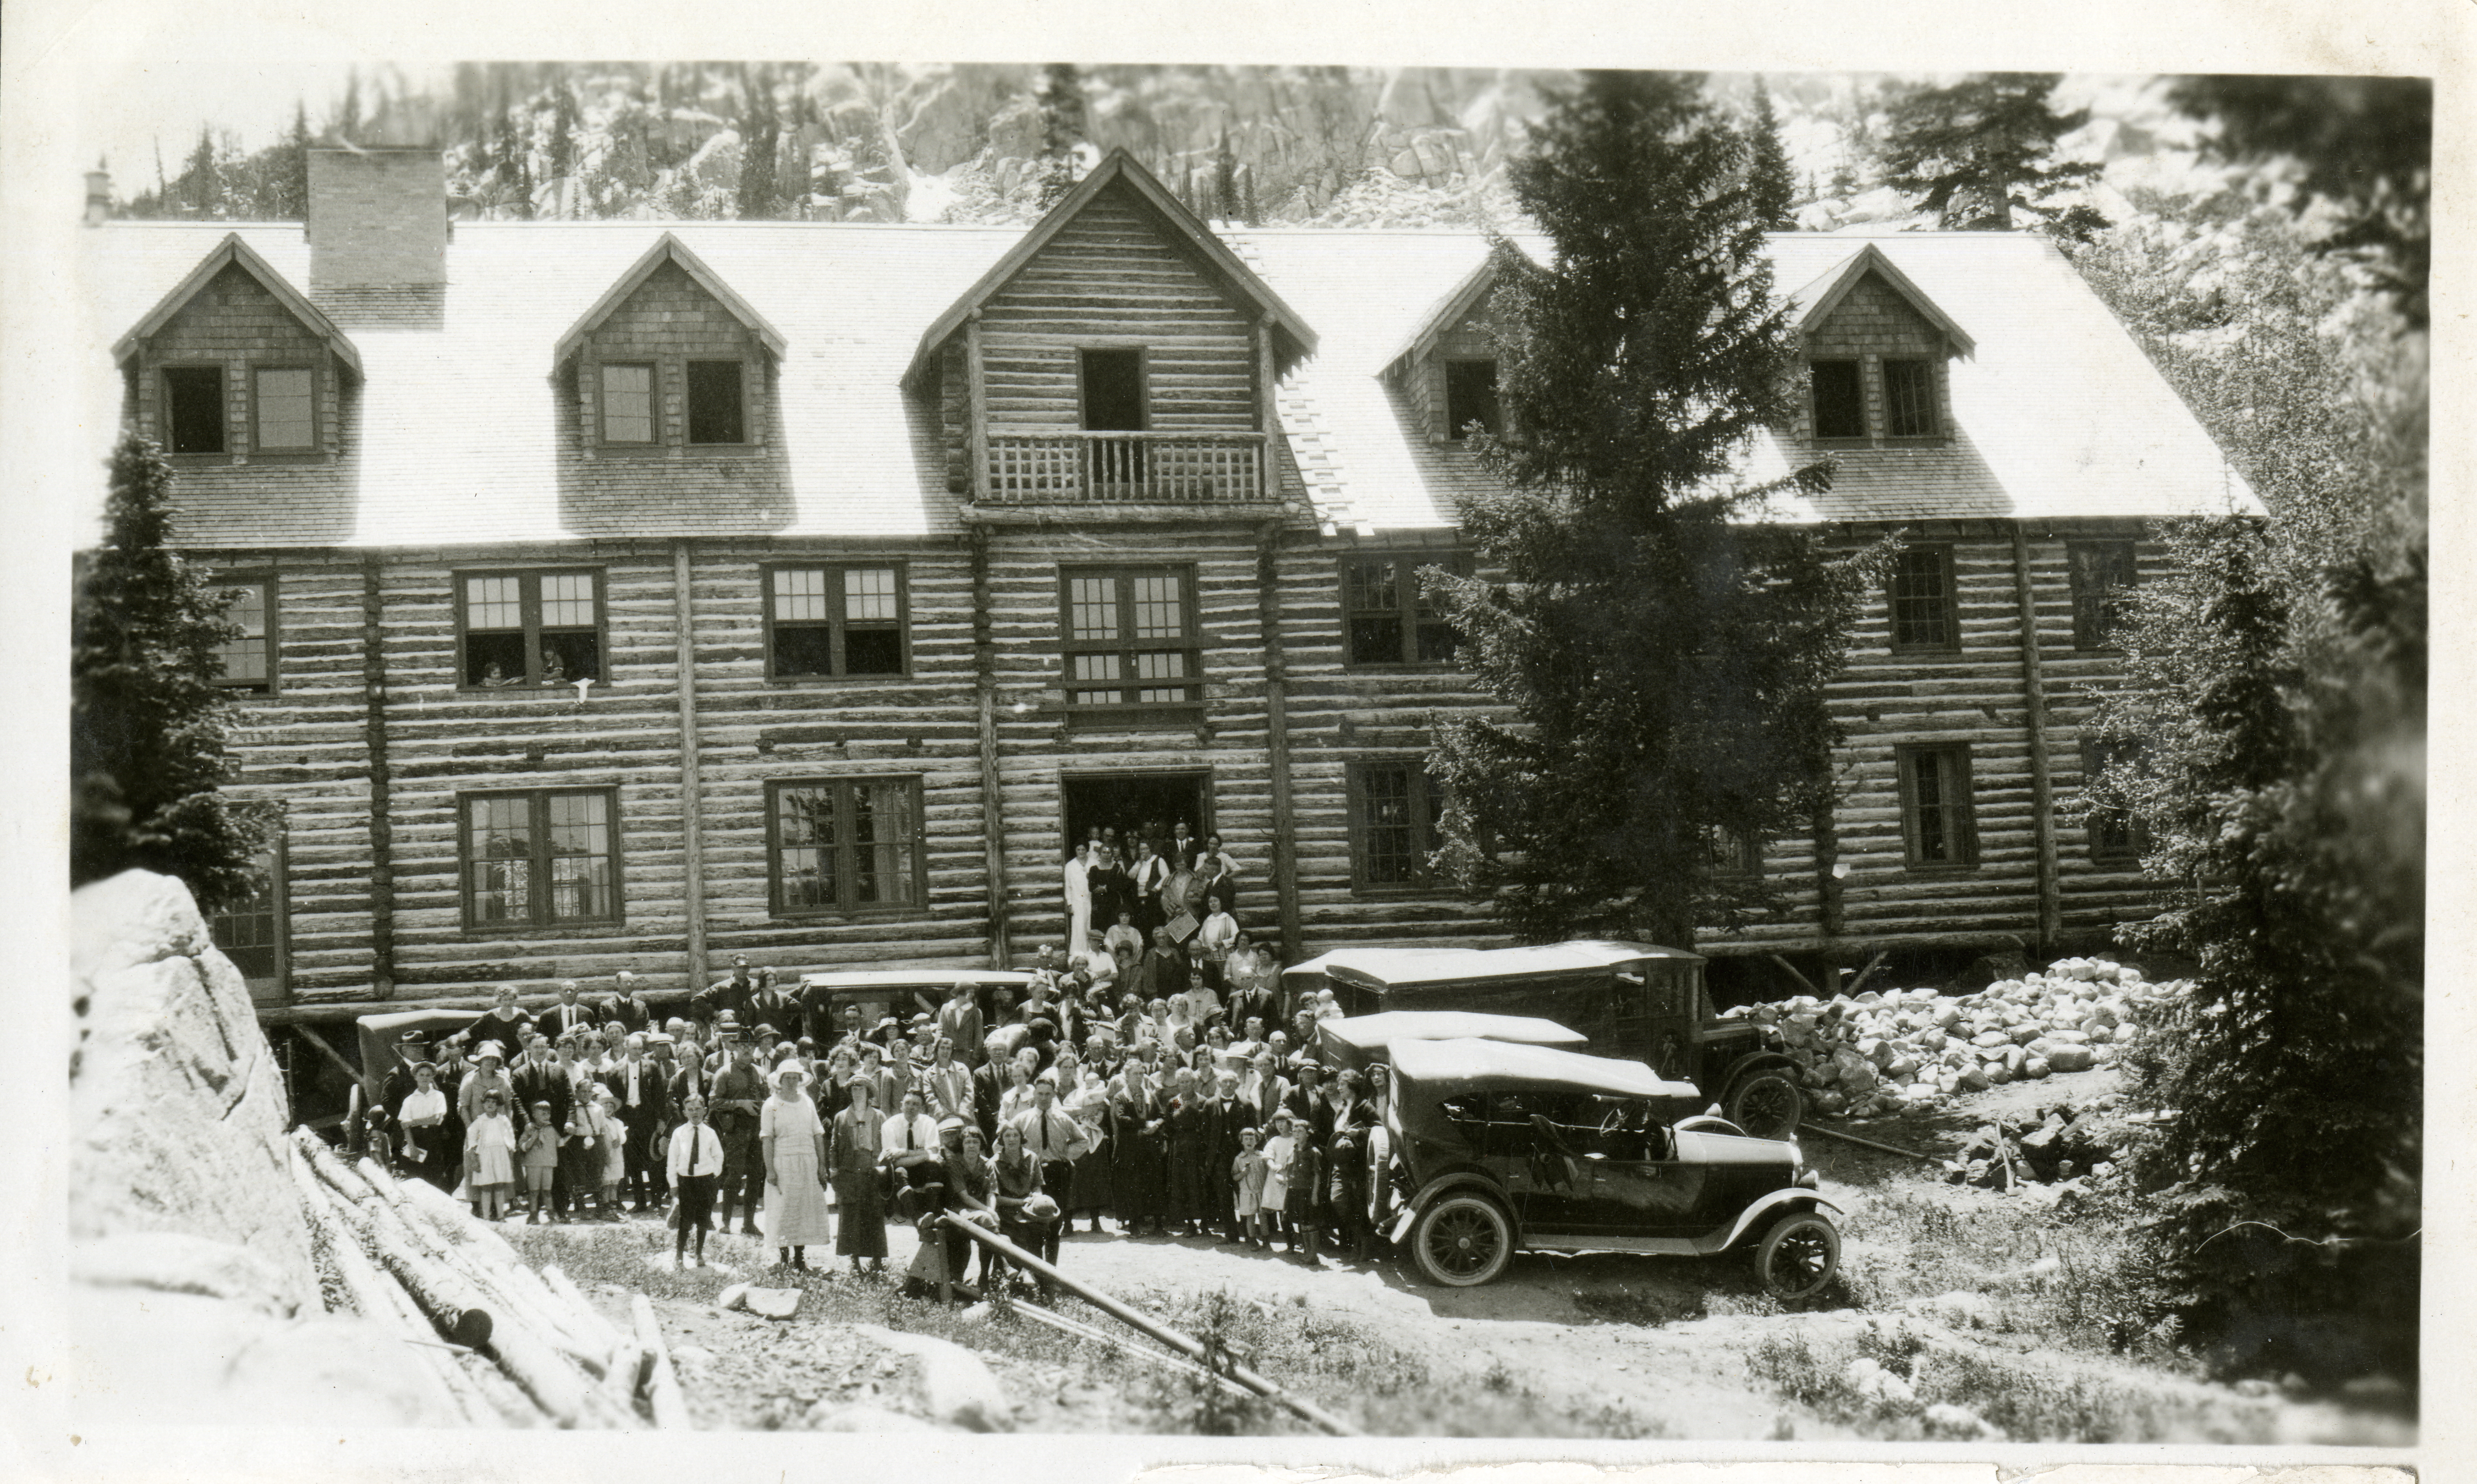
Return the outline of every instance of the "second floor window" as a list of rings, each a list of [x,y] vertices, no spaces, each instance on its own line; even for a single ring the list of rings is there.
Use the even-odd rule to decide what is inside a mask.
[[[903,570],[890,566],[776,566],[766,569],[769,675],[776,680],[902,674],[907,669],[903,626]]]
[[[225,453],[226,449],[226,410],[224,404],[222,368],[214,365],[180,365],[163,367],[164,440],[166,450],[174,455]]]
[[[1896,553],[1892,562],[1889,592],[1891,647],[1896,650],[1949,650],[1959,647],[1959,631],[1955,611],[1951,547],[1940,544],[1912,544]]]
[[[592,570],[467,573],[459,577],[461,642],[460,684],[467,688],[572,685],[581,680],[603,681],[600,573]]]
[[[273,692],[275,676],[274,666],[273,583],[266,579],[250,579],[223,585],[238,594],[225,614],[226,620],[239,627],[240,634],[221,646],[223,672],[219,684],[229,689],[263,694]]]
[[[1068,710],[1093,720],[1194,711],[1202,702],[1200,651],[1193,604],[1191,570],[1182,567],[1138,567],[1130,568],[1068,568],[1063,574]]]
[[[1861,362],[1853,360],[1817,360],[1811,364],[1814,437],[1819,440],[1861,439],[1868,437]]]
[[[1476,423],[1491,436],[1503,433],[1498,391],[1498,363],[1491,359],[1445,361],[1446,437],[1459,440],[1467,437],[1470,425]]]
[[[621,918],[613,793],[608,789],[471,793],[458,799],[463,824],[464,885],[463,911],[468,931],[504,926],[540,926],[616,921]]]
[[[1896,438],[1928,438],[1939,432],[1936,391],[1935,363],[1924,360],[1887,360],[1883,365],[1888,437]]]
[[[2066,548],[2068,578],[2073,599],[2075,648],[2087,650],[2115,648],[2115,632],[2138,574],[2135,545],[2131,541],[2068,541]]]
[[[657,442],[655,367],[650,364],[604,364],[600,366],[601,391],[601,440],[612,443],[647,444]]]
[[[1419,567],[1431,565],[1459,568],[1460,561],[1451,555],[1345,558],[1342,564],[1346,652],[1350,665],[1449,664],[1454,660],[1458,636],[1440,612],[1420,592]]]

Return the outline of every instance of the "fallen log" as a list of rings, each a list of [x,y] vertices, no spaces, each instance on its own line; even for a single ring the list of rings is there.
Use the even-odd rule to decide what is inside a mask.
[[[1014,1316],[1032,1320],[1066,1334],[1113,1348],[1121,1353],[1188,1374],[1207,1377],[1231,1395],[1253,1399],[1257,1395],[1229,1377],[1187,1358],[1114,1336],[1031,1304],[1017,1304],[1010,1309]]]
[[[1213,1366],[1206,1346],[1113,1297],[1085,1284],[995,1233],[950,1214],[938,1218],[942,1224],[968,1237],[1014,1265],[1064,1287],[1105,1312],[1198,1363]],[[1235,1381],[1334,1436],[1358,1436],[1356,1428],[1290,1394],[1234,1360],[1221,1369]]]
[[[636,1336],[652,1359],[644,1391],[649,1409],[658,1429],[688,1429],[694,1427],[657,1318],[648,1297],[642,1292],[632,1295],[631,1305]]]
[[[1939,1157],[1881,1143],[1812,1122],[1801,1123],[1797,1131],[1800,1136],[1813,1134],[1874,1150],[1932,1163],[1939,1163]]]
[[[570,1327],[580,1339],[608,1354],[629,1341],[610,1321],[604,1319],[563,1270],[552,1264],[544,1264],[538,1274],[550,1292],[560,1299],[564,1310],[573,1316]]]
[[[410,1229],[430,1242],[448,1263],[470,1277],[508,1314],[522,1317],[548,1342],[598,1379],[608,1370],[609,1346],[598,1348],[573,1326],[560,1305],[553,1304],[538,1284],[527,1284],[517,1273],[528,1271],[511,1250],[502,1262],[477,1245],[459,1244],[444,1231],[438,1212],[420,1202],[409,1200],[397,1212]]]

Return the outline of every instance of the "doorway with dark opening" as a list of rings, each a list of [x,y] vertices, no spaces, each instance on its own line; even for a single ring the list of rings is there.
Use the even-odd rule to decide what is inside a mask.
[[[1066,843],[1082,843],[1095,828],[1113,832],[1122,846],[1133,834],[1152,839],[1164,854],[1177,823],[1187,823],[1191,838],[1199,842],[1213,829],[1209,772],[1144,772],[1064,774],[1061,781],[1064,831],[1058,856],[1063,861]]]

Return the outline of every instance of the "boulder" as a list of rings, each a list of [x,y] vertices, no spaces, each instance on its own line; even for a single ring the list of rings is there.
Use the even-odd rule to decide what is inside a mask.
[[[2076,1072],[2089,1069],[2095,1063],[2097,1053],[2090,1047],[2084,1045],[2059,1044],[2052,1048],[2045,1058],[2051,1069],[2058,1072]]]
[[[763,1318],[774,1320],[788,1320],[797,1312],[802,1296],[801,1290],[759,1287],[746,1287],[740,1307]]]
[[[1889,1414],[1903,1413],[1916,1409],[1917,1399],[1914,1389],[1906,1379],[1888,1370],[1872,1358],[1862,1358],[1852,1362],[1843,1373],[1842,1379],[1853,1394],[1873,1410]]]
[[[2007,1435],[1966,1408],[1951,1403],[1939,1403],[1926,1408],[1920,1419],[1927,1438],[1939,1441],[2002,1441]]]
[[[720,1291],[715,1299],[716,1307],[725,1311],[745,1310],[752,1286],[744,1283],[736,1283],[727,1286]]]
[[[1918,1300],[1912,1306],[1919,1314],[1954,1330],[1993,1328],[2001,1311],[1994,1300],[1982,1293],[1968,1291],[1953,1291],[1929,1298]]]
[[[938,1422],[974,1431],[1003,1431],[1013,1429],[1012,1408],[986,1364],[972,1352],[948,1341],[862,1323],[853,1327],[888,1348],[912,1356],[919,1366],[922,1394],[931,1417]]]

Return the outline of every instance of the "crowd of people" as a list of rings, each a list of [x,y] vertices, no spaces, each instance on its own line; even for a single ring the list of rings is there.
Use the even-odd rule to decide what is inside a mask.
[[[1126,850],[1100,830],[1070,854],[1068,947],[1042,945],[1024,992],[959,981],[937,1010],[877,1018],[821,989],[791,994],[739,957],[730,976],[658,1018],[627,972],[591,1002],[569,981],[547,1009],[528,1013],[504,984],[490,1009],[435,1043],[413,1030],[368,1119],[400,1168],[462,1195],[481,1217],[538,1222],[665,1216],[679,1262],[702,1265],[708,1230],[761,1236],[785,1269],[807,1270],[810,1246],[883,1270],[888,1221],[917,1223],[922,1236],[913,1282],[961,1281],[973,1245],[941,1217],[981,1224],[1050,1263],[1066,1229],[1211,1241],[1313,1263],[1378,1259],[1395,1195],[1387,1184],[1386,1069],[1326,1069],[1319,1055],[1315,1022],[1341,1013],[1328,992],[1284,1007],[1278,960],[1235,926],[1238,868],[1213,836],[1196,844],[1179,829],[1166,859],[1141,835]],[[982,1246],[981,1284],[1009,1277],[1005,1263]]]

